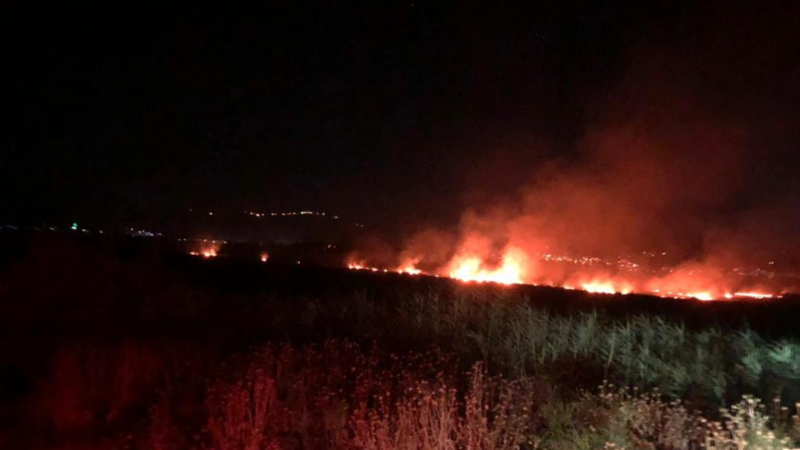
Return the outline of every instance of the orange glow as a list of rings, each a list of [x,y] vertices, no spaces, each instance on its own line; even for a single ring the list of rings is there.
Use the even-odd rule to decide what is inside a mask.
[[[197,256],[201,256],[206,259],[216,257],[217,253],[215,249],[208,249],[198,252],[193,252],[195,251],[190,252],[190,255]]]
[[[479,252],[463,251],[452,258],[449,262],[433,273],[423,271],[417,268],[418,259],[406,259],[393,270],[381,269],[369,266],[365,261],[351,262],[347,265],[350,269],[401,273],[415,275],[443,276],[466,282],[489,282],[507,285],[516,284],[542,285],[562,288],[568,290],[582,290],[589,293],[610,295],[617,294],[626,295],[636,293],[666,298],[691,299],[702,301],[723,300],[734,300],[738,298],[763,299],[778,298],[782,296],[758,290],[736,291],[727,286],[720,272],[696,270],[692,268],[676,268],[663,277],[650,276],[638,277],[634,274],[596,274],[584,277],[571,275],[568,280],[548,278],[532,269],[528,255],[516,248],[506,248],[499,262],[492,263],[481,257]],[[544,260],[568,260],[568,258],[546,254]]]
[[[463,281],[486,282],[493,282],[503,284],[519,284],[523,283],[522,276],[522,264],[518,254],[515,250],[514,252],[506,252],[499,267],[493,268],[487,268],[480,258],[473,256],[456,257],[451,264],[452,269],[449,272],[449,277]]]
[[[690,293],[686,294],[686,297],[693,298],[695,298],[702,301],[709,301],[714,300],[714,298],[711,293],[707,292],[700,292],[696,293]]]
[[[263,263],[267,262],[269,256],[268,253],[264,252],[262,252],[260,256],[260,261]]]
[[[776,295],[766,293],[756,292],[737,292],[733,294],[733,297],[744,297],[758,299],[774,298]]]
[[[412,275],[418,275],[422,273],[422,270],[415,268],[419,260],[412,259],[408,259],[402,263],[395,271],[401,273]]]
[[[610,280],[593,280],[589,282],[580,284],[581,289],[590,293],[613,294],[627,294],[631,293],[633,288],[627,284],[616,284]]]
[[[221,246],[217,241],[211,241],[203,240],[199,246],[199,250],[191,251],[188,253],[193,256],[200,256],[206,259],[210,259],[216,257]]]
[[[362,270],[374,272],[379,272],[388,273],[390,272],[411,275],[418,275],[423,273],[422,270],[415,268],[415,262],[407,262],[397,268],[392,270],[388,269],[375,267],[367,265],[364,261],[352,261],[347,263],[347,267],[352,270]]]
[[[397,272],[412,275],[418,275],[422,273],[421,269],[417,269],[412,265],[413,266],[408,266],[402,267],[397,270]]]

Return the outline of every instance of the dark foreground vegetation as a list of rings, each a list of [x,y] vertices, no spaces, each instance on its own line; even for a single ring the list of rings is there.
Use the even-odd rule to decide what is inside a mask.
[[[792,448],[800,446],[800,430],[795,403],[800,401],[800,308],[798,298],[744,303],[705,303],[636,296],[598,296],[546,288],[465,285],[448,280],[308,267],[277,258],[264,265],[254,257],[203,260],[178,254],[148,239],[74,239],[59,235],[0,235],[0,331],[2,335],[0,373],[0,448],[121,449],[595,449]]]

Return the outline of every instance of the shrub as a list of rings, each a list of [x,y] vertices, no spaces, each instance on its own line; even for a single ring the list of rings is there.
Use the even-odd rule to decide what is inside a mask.
[[[250,370],[242,379],[229,384],[220,383],[211,388],[207,402],[208,412],[207,431],[214,449],[223,450],[268,450],[279,449],[278,435],[280,430],[280,408],[276,397],[275,380],[267,376],[259,369]]]
[[[138,409],[145,409],[152,401],[163,370],[162,354],[149,344],[127,341],[118,346],[78,344],[62,347],[55,354],[51,361],[48,377],[40,384],[35,403],[35,415],[59,433],[70,433],[111,426],[121,422]]]

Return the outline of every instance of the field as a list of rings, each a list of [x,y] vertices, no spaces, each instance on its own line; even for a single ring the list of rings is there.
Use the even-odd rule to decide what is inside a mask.
[[[800,299],[791,296],[780,300],[721,303],[662,299],[644,296],[596,295],[550,288],[467,284],[438,278],[356,272],[340,268],[293,264],[292,258],[272,258],[265,264],[254,258],[195,258],[149,239],[79,239],[45,234],[0,236],[0,327],[3,357],[0,361],[0,448],[119,449],[594,449],[795,448],[800,446],[800,426],[795,402],[800,402]]]

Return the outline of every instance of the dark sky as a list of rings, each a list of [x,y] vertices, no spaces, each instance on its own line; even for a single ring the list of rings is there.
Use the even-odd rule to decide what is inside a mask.
[[[798,46],[798,2],[686,2],[574,1],[467,4],[414,1],[403,2],[319,3],[282,2],[256,11],[199,11],[188,5],[181,10],[34,10],[9,13],[4,20],[5,130],[0,137],[2,148],[0,216],[23,221],[93,220],[166,222],[189,207],[218,211],[314,209],[335,212],[378,228],[405,230],[457,221],[464,209],[513,197],[553,164],[568,168],[583,161],[595,129],[642,112],[643,105],[688,98],[715,121],[731,122],[751,136],[745,151],[751,154],[756,145],[766,155],[747,165],[760,173],[757,186],[719,204],[721,210],[749,209],[792,187],[797,164]],[[687,102],[676,102],[667,120],[674,124]],[[687,121],[698,117],[690,107]]]

